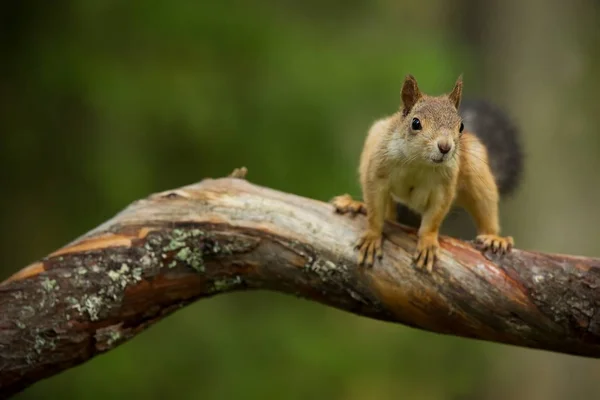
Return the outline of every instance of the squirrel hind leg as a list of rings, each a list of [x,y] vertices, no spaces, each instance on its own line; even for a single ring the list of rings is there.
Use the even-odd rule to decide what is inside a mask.
[[[345,214],[349,213],[353,215],[357,214],[361,214],[366,215],[366,208],[365,203],[354,199],[348,194],[338,196],[334,197],[330,202],[335,208],[335,212],[341,214]]]

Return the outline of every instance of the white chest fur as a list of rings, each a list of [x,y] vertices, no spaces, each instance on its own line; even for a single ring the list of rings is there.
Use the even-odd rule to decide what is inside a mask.
[[[398,167],[393,170],[390,176],[390,192],[391,196],[395,201],[403,204],[420,214],[421,214],[427,209],[432,197],[440,192],[440,187],[447,184],[449,177],[441,167],[437,168],[419,165],[421,166],[408,166]]]

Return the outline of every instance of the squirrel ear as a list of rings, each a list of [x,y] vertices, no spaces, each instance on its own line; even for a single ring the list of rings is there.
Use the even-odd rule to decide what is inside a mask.
[[[411,110],[416,103],[422,96],[416,80],[413,76],[409,74],[406,77],[404,81],[401,94],[403,105],[403,115],[407,115]]]
[[[450,101],[455,105],[456,109],[458,109],[460,104],[462,95],[463,80],[462,73],[458,78],[452,91],[448,96]]]

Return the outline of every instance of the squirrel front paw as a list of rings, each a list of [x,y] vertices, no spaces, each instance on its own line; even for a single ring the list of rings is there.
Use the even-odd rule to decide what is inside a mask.
[[[345,194],[338,196],[334,197],[330,202],[334,206],[336,213],[343,214],[350,213],[353,215],[358,214],[362,214],[366,215],[366,208],[364,203],[353,199],[349,194]]]
[[[439,244],[437,236],[431,235],[426,235],[428,236],[423,236],[418,239],[417,248],[414,254],[414,259],[416,267],[422,269],[424,266],[428,272],[432,272],[434,263],[438,256]]]
[[[382,247],[383,236],[381,232],[376,232],[369,230],[360,237],[354,248],[359,250],[359,257],[358,264],[370,267],[374,265],[375,257],[379,259],[383,258]]]
[[[475,242],[480,245],[483,251],[491,250],[494,253],[505,254],[511,251],[514,245],[514,241],[512,237],[502,237],[497,235],[491,234],[481,234],[476,237]]]

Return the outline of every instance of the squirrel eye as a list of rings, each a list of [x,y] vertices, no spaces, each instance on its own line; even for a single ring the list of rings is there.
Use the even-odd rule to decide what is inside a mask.
[[[461,122],[459,130],[459,133],[462,133],[464,129],[464,124]]]
[[[422,128],[420,120],[417,118],[413,118],[412,121],[411,128],[416,131],[421,130]]]

